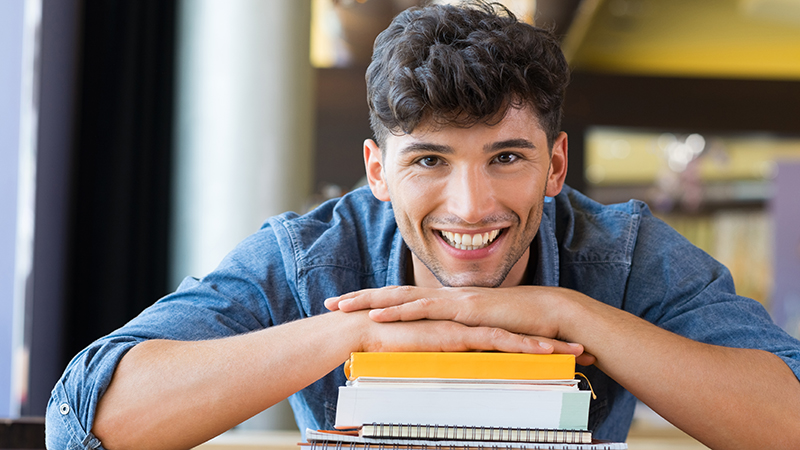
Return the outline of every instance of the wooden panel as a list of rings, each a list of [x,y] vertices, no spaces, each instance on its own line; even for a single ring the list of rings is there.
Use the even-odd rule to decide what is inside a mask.
[[[316,135],[314,167],[315,171],[315,189],[319,190],[323,184],[331,183],[347,189],[364,176],[363,149],[364,140],[373,137],[369,124],[369,114],[366,99],[365,67],[349,68],[318,69],[316,73]]]
[[[565,120],[571,123],[695,131],[735,132],[740,131],[765,131],[796,134],[800,134],[800,82],[788,81],[645,77],[591,74],[575,72],[568,88],[565,104]]]

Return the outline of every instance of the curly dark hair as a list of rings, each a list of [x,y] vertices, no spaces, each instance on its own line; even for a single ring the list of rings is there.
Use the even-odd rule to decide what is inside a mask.
[[[399,14],[375,41],[372,61],[366,72],[367,92],[371,126],[378,145],[382,147],[389,133],[411,133],[421,122],[430,120],[437,125],[468,127],[482,122],[488,124],[499,122],[508,107],[529,106],[536,112],[551,149],[560,129],[564,92],[569,80],[569,69],[558,42],[551,32],[519,21],[511,11],[501,5],[477,0],[458,5],[434,5],[410,8]]]

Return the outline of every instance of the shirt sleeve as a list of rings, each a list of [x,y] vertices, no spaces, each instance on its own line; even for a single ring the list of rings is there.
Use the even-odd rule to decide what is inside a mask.
[[[764,307],[754,300],[737,295],[731,275],[726,267],[692,244],[666,224],[644,211],[638,233],[625,302],[625,309],[665,329],[700,342],[730,347],[760,349],[771,352],[782,358],[800,380],[800,342],[775,324]]]
[[[46,414],[46,440],[48,449],[103,449],[101,443],[91,432],[97,405],[108,386],[118,363],[129,350],[139,343],[149,339],[164,339],[189,341],[222,338],[265,328],[275,324],[297,319],[304,315],[294,295],[292,267],[284,265],[281,247],[270,227],[266,227],[244,241],[224,259],[217,269],[202,279],[186,278],[175,292],[161,299],[123,327],[91,344],[73,359],[52,391]]]

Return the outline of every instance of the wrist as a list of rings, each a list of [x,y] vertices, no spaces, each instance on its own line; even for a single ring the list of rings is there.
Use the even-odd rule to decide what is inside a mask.
[[[346,337],[345,348],[348,348],[350,352],[355,352],[368,351],[372,340],[373,333],[372,328],[375,323],[368,317],[368,311],[364,310],[349,312],[337,311],[324,314],[330,316],[336,325],[336,333]]]
[[[549,309],[556,315],[555,321],[558,325],[558,333],[557,338],[564,341],[583,344],[585,345],[583,332],[591,319],[591,313],[588,307],[588,302],[596,302],[594,300],[585,295],[573,290],[559,287],[554,289],[551,299],[553,303]]]

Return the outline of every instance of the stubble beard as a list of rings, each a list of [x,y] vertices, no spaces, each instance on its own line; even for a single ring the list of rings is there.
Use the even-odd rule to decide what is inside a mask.
[[[529,248],[538,231],[542,216],[544,200],[544,195],[536,208],[532,210],[527,222],[528,226],[523,234],[506,254],[492,276],[487,279],[480,279],[482,274],[478,263],[474,264],[473,269],[454,274],[450,274],[432,252],[426,252],[424,245],[412,245],[408,240],[406,242],[410,250],[418,260],[422,262],[443,287],[499,287],[504,282],[511,270]],[[422,225],[423,234],[427,240],[434,240],[438,237],[427,235],[423,231],[430,229],[429,224],[433,221],[425,218]],[[514,212],[513,219],[514,224],[510,228],[519,227],[522,219]],[[440,243],[430,242],[428,248],[432,248]],[[443,221],[434,221],[440,224]]]
[[[460,282],[451,277],[447,277],[447,272],[434,255],[423,252],[425,248],[422,244],[414,245],[403,235],[404,240],[415,257],[424,264],[442,286],[447,287],[488,287],[493,288],[501,286],[514,266],[530,246],[537,233],[541,223],[549,179],[545,179],[544,188],[537,206],[532,209],[528,219],[528,226],[523,233],[523,237],[513,246],[503,259],[499,270],[493,279],[481,282],[470,281],[466,282]],[[432,240],[437,238],[426,235],[425,231],[434,220],[427,217],[422,220],[421,231],[424,240]],[[511,213],[517,226],[522,223],[520,217],[515,213]],[[442,223],[461,223],[458,219],[436,221]],[[480,273],[477,263],[474,269],[468,273]],[[432,248],[439,243],[430,242],[428,248]],[[488,223],[496,219],[486,219]],[[400,223],[397,217],[395,217],[396,223]],[[413,230],[414,226],[409,226],[409,230]],[[525,236],[530,233],[529,237]]]

